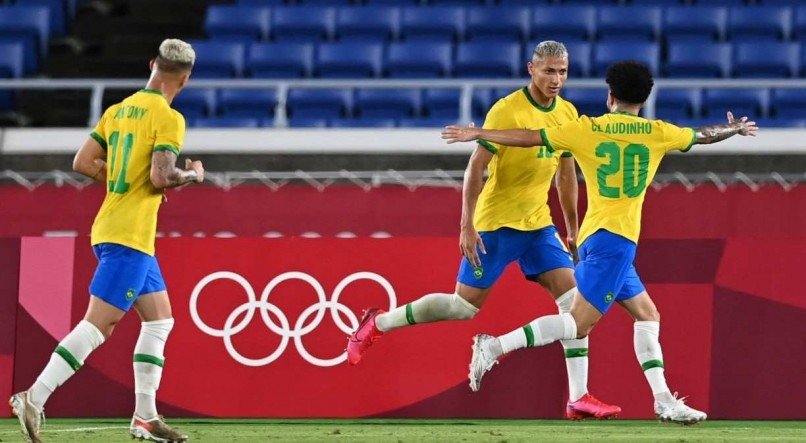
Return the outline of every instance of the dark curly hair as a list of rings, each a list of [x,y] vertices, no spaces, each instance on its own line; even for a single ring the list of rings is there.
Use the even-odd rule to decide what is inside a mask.
[[[621,61],[611,65],[607,70],[606,77],[606,82],[609,86],[610,90],[618,101],[631,104],[641,104],[645,102],[650,94],[654,83],[651,72],[646,65],[635,61]]]

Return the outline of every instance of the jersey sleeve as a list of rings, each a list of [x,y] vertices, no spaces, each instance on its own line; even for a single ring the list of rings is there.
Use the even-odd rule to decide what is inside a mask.
[[[687,152],[692,147],[696,140],[696,131],[692,128],[682,128],[666,122],[662,122],[663,136],[663,145],[666,152],[673,150],[679,150],[683,152]]]
[[[517,127],[512,112],[506,109],[506,102],[503,100],[498,100],[488,112],[484,122],[483,129],[513,129]],[[502,146],[480,138],[477,143],[495,155]]]
[[[185,121],[183,117],[180,113],[170,109],[168,109],[162,114],[156,117],[156,135],[153,151],[170,151],[178,156],[181,150],[184,141],[185,131]]]
[[[114,106],[107,109],[102,116],[93,130],[90,134],[90,137],[97,141],[106,152],[107,149],[107,140],[108,136],[106,128],[106,124],[110,117],[109,116],[116,111],[117,106]]]
[[[574,154],[575,149],[581,144],[582,134],[585,130],[584,116],[575,120],[570,121],[558,126],[540,129],[540,133],[544,144],[550,152],[563,151],[563,157],[567,152],[569,155]]]

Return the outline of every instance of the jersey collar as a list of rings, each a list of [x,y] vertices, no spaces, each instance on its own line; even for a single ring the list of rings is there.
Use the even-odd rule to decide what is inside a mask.
[[[527,99],[534,107],[543,112],[549,112],[553,110],[556,106],[557,102],[557,98],[553,99],[551,104],[547,107],[542,106],[535,101],[529,92],[528,86],[522,88],[523,92],[527,98]]]
[[[615,111],[610,113],[613,114],[626,115],[628,116],[640,118],[645,118],[639,115],[633,114],[623,111]]]
[[[140,92],[159,95],[164,97],[161,91],[154,90],[145,88],[138,90],[138,92]]]

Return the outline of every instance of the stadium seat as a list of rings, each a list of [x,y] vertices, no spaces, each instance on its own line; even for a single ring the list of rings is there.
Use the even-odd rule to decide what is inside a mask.
[[[389,118],[362,118],[360,119],[333,119],[329,121],[329,126],[339,128],[392,128],[396,126],[396,120]]]
[[[800,118],[788,118],[785,117],[781,118],[758,118],[755,120],[757,124],[760,128],[802,128],[806,127],[806,119]]]
[[[590,5],[594,6],[609,5],[607,6],[618,4],[620,0],[563,0],[562,4],[575,5]]]
[[[587,41],[593,38],[595,31],[596,9],[589,6],[540,6],[532,8],[531,27],[531,40],[544,40],[551,39],[561,41]]]
[[[243,6],[283,6],[287,4],[287,0],[237,0],[236,4]]]
[[[274,89],[224,89],[219,91],[218,96],[218,112],[221,116],[232,117],[239,117],[262,118],[273,117],[277,100],[277,91]]]
[[[354,40],[386,41],[395,39],[399,33],[400,19],[400,13],[398,8],[382,7],[358,7],[354,8],[342,8],[338,10],[336,32],[339,41]]]
[[[576,89],[570,88],[561,93],[562,97],[571,102],[576,107],[579,114],[594,117],[599,116],[608,112],[606,105],[607,93],[606,89]]]
[[[175,97],[171,104],[171,106],[182,114],[187,119],[195,119],[213,114],[215,109],[215,91],[211,89],[189,88],[184,88],[182,92]]]
[[[800,42],[806,41],[806,6],[801,6],[795,10],[795,15],[793,23],[793,34],[802,41]]]
[[[466,39],[472,41],[490,41],[523,42],[529,37],[529,9],[525,7],[510,7],[472,7],[467,9]]]
[[[732,46],[728,43],[715,43],[711,42],[691,43],[686,42],[678,43],[671,42],[668,46],[667,60],[664,71],[666,76],[670,77],[687,78],[707,77],[716,78],[722,78],[729,77],[731,73],[731,56]]]
[[[335,24],[335,10],[331,8],[298,6],[300,7],[278,7],[273,9],[271,30],[275,41],[292,42],[315,42],[333,39]]]
[[[269,36],[270,9],[263,7],[229,6],[210,6],[207,11],[204,27],[206,34],[212,38],[220,38],[239,37],[251,40],[267,40]]]
[[[436,7],[411,7],[402,9],[401,26],[401,38],[407,41],[422,40],[448,42],[459,41],[463,39],[464,33],[465,11],[463,7]]]
[[[313,74],[314,48],[313,43],[262,43],[249,45],[247,61],[247,70],[250,76],[256,78],[288,78],[309,77]]]
[[[329,119],[342,118],[351,116],[352,104],[352,91],[348,89],[291,89],[288,95],[287,104],[289,117],[295,119]]]
[[[717,118],[723,119],[727,111],[731,111],[736,118],[747,116],[752,118],[765,117],[769,99],[768,89],[744,89],[714,88],[705,90],[702,103],[703,107],[703,115],[713,119]]]
[[[741,43],[735,46],[734,74],[736,77],[779,78],[797,77],[799,73],[799,66],[800,48],[798,43],[784,42],[765,42]]]
[[[305,6],[330,6],[339,7],[352,6],[353,3],[352,0],[296,0],[296,3]]]
[[[500,99],[510,95],[514,93],[522,94],[522,87],[517,88],[507,87],[501,88],[495,88],[490,91],[491,106]]]
[[[24,70],[24,47],[22,43],[4,43],[0,42],[0,78],[19,78],[23,76]]]
[[[243,72],[244,58],[244,47],[242,43],[228,42],[193,42],[193,47],[196,53],[196,61],[193,70],[193,74],[195,78],[222,78],[241,77]]]
[[[34,54],[44,58],[47,52],[50,35],[49,18],[49,8],[40,6],[13,6],[11,7],[0,7],[0,37],[24,37],[30,39],[34,46],[32,46]]]
[[[66,30],[66,13],[65,2],[62,0],[16,0],[15,4],[22,6],[37,6],[49,8],[49,21],[50,31],[52,35],[58,37],[64,35]]]
[[[642,39],[650,41],[655,41],[660,37],[661,17],[661,9],[657,7],[620,7],[604,7],[598,8],[597,27],[597,32],[599,39],[605,39],[616,38],[629,39],[633,41]]]
[[[455,77],[464,77],[486,78],[493,77],[516,77],[520,71],[520,65],[521,47],[519,43],[487,42],[473,43],[474,42],[458,44],[454,68]]]
[[[731,39],[754,40],[762,39],[777,40],[788,40],[790,35],[792,17],[791,8],[781,7],[734,7],[729,10],[728,25],[728,33]]]
[[[672,122],[681,121],[697,117],[699,113],[701,98],[701,91],[698,89],[678,89],[664,88],[657,91],[655,114],[657,118]]]
[[[592,71],[593,75],[600,76],[604,75],[608,66],[615,62],[627,59],[635,60],[645,64],[648,66],[653,75],[657,75],[659,70],[659,45],[649,42],[638,42],[613,41],[609,42],[602,42],[596,45],[593,58]]]
[[[412,42],[403,42],[401,43],[390,43],[387,50],[384,72],[384,76],[395,78],[413,78],[446,77],[450,76],[452,59],[452,43]]]
[[[379,43],[357,42],[346,42],[342,43],[323,43],[318,46],[314,75],[323,78],[334,78],[379,77],[381,73],[383,50],[383,45]]]
[[[406,118],[398,120],[398,126],[402,128],[439,128],[458,123],[458,119],[444,118],[434,118],[425,117],[421,118]]]
[[[671,40],[678,37],[689,38],[693,38],[700,37],[704,40],[718,41],[723,39],[726,33],[728,12],[726,8],[720,7],[670,7],[665,10],[663,26],[663,32],[667,39]]]
[[[629,5],[642,6],[667,6],[669,7],[682,5],[682,4],[687,2],[683,0],[631,0]]]
[[[443,119],[456,121],[460,116],[460,111],[459,107],[460,103],[461,91],[455,88],[436,88],[425,90],[423,104],[423,115],[432,119]],[[473,92],[471,100],[471,117],[477,124],[481,123],[492,104],[490,90],[485,88],[475,88]]]
[[[209,117],[205,118],[197,118],[194,122],[194,127],[201,128],[258,128],[260,125],[260,121],[258,118],[240,117]]]
[[[372,6],[416,6],[421,4],[420,0],[365,0],[365,3]]]
[[[355,98],[355,114],[357,118],[364,119],[368,118],[379,119],[395,119],[415,117],[419,115],[420,105],[420,91],[416,89],[360,89],[356,91]]]
[[[328,120],[324,118],[290,118],[288,122],[289,127],[304,128],[326,128],[328,125]]]
[[[777,89],[772,91],[771,110],[771,114],[778,118],[789,118],[806,119],[806,90],[795,88],[789,89]]]
[[[592,47],[590,43],[579,41],[564,42],[569,55],[569,66],[568,77],[587,77],[590,75],[591,63],[591,57]],[[532,41],[523,46],[523,65],[532,60],[534,49],[540,41]],[[521,69],[524,76],[529,75],[524,65]]]

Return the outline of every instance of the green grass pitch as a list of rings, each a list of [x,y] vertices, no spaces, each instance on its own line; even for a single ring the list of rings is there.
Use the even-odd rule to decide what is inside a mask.
[[[684,426],[648,421],[619,420],[572,422],[556,420],[260,420],[205,419],[185,420],[176,419],[167,422],[189,434],[192,442],[236,442],[291,441],[306,442],[329,441],[408,442],[439,441],[445,442],[474,441],[505,442],[547,441],[580,442],[586,441],[639,442],[732,442],[753,441],[806,442],[806,421],[709,421],[693,426]],[[128,419],[52,419],[47,421],[41,436],[45,442],[132,442],[127,430]],[[0,442],[23,442],[16,419],[0,419]]]

